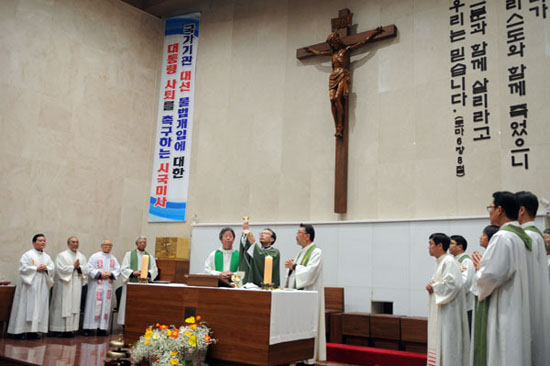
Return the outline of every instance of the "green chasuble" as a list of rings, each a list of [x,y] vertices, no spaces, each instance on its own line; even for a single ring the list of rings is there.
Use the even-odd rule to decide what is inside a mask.
[[[271,247],[264,249],[259,242],[253,243],[253,257],[248,252],[252,244],[248,241],[248,236],[241,239],[239,253],[240,253],[239,264],[239,269],[245,272],[245,275],[243,279],[243,284],[250,282],[260,286],[263,281],[264,275],[265,256],[269,256],[273,257],[272,281],[276,289],[280,286],[280,253],[278,249]]]
[[[474,337],[473,366],[487,366],[487,326],[488,312],[490,300],[490,295],[482,301],[478,301],[477,296],[475,299],[475,312]],[[507,225],[500,228],[502,230],[513,232],[521,238],[527,250],[532,251],[532,240],[525,232],[523,228],[513,225]]]
[[[138,258],[137,249],[135,249],[131,252],[130,257],[130,268],[134,271],[138,270]],[[148,266],[148,270],[149,271],[151,267],[151,262],[152,258],[150,254],[146,251],[145,250],[144,254],[149,256]],[[138,277],[130,276],[129,282],[136,283],[138,282]],[[150,276],[150,273],[148,272],[148,277]]]

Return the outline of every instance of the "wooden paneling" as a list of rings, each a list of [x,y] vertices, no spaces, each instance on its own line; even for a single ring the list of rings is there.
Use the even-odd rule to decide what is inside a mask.
[[[0,286],[0,322],[5,322],[9,321],[10,314],[15,290],[15,286]]]
[[[342,326],[342,313],[330,313],[329,315],[330,321],[330,325],[329,336],[327,339],[332,343],[343,343]]]
[[[401,338],[404,346],[404,350],[412,352],[427,353],[427,318],[423,317],[401,317]]]
[[[324,287],[325,305],[325,310],[337,312],[344,312],[344,287]]]
[[[219,341],[210,347],[208,358],[250,365],[271,365],[296,361],[309,358],[313,353],[313,339],[286,343],[279,345],[269,345],[270,316],[271,308],[271,293],[267,291],[254,291],[191,287],[180,287],[140,284],[129,284],[128,289],[126,316],[125,341],[134,342],[143,334],[147,326],[158,323],[179,326],[184,323],[185,313],[192,310],[206,321],[213,331],[213,337]]]
[[[370,337],[370,314],[366,313],[343,313],[342,316],[342,334],[345,336],[349,336]]]
[[[401,318],[397,316],[386,314],[371,314],[370,318],[371,336],[375,347],[395,350],[399,350],[401,335],[401,326],[400,324]]]

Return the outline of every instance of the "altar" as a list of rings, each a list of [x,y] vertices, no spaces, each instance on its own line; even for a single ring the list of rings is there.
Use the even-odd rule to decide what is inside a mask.
[[[226,288],[212,288],[196,287],[179,284],[132,284],[128,284],[125,333],[125,340],[132,343],[138,340],[148,326],[158,323],[177,326],[183,325],[186,316],[199,315],[213,331],[213,337],[219,341],[210,347],[208,358],[214,362],[220,361],[224,364],[255,365],[283,365],[313,357],[314,341],[318,325],[318,294],[314,291],[269,291]]]

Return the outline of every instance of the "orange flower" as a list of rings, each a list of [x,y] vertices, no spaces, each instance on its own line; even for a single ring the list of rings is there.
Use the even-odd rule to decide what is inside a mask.
[[[196,316],[196,320],[198,323],[201,319],[201,317],[200,316]]]
[[[166,325],[162,325],[161,324],[160,329],[164,329],[162,330],[167,329],[168,329],[168,326]]]
[[[155,326],[158,327],[161,325],[158,323],[157,322]]]
[[[192,324],[191,327],[193,329],[197,329],[195,328],[199,325],[197,324]]]
[[[210,339],[212,338],[208,335],[206,335],[205,334],[204,339],[206,343],[210,343]]]
[[[177,338],[179,334],[179,330],[174,330],[172,333],[172,337],[175,338]]]

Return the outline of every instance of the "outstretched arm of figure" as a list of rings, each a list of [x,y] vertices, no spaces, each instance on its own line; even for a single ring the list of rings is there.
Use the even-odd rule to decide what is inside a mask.
[[[314,54],[317,56],[330,56],[331,54],[330,50],[326,51],[319,51],[311,47],[306,47],[305,49],[309,52]]]
[[[382,26],[380,26],[376,28],[376,29],[372,34],[360,42],[358,42],[347,47],[347,49],[351,51],[363,46],[364,45],[373,39],[378,35],[384,32],[384,30]]]

